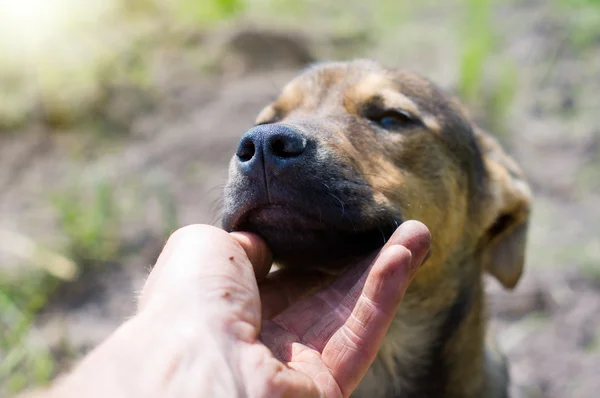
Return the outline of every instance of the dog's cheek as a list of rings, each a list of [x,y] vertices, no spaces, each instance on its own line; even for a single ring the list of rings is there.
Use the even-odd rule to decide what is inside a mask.
[[[425,180],[415,181],[411,184],[419,189],[411,192],[415,199],[410,201],[418,205],[409,206],[406,212],[414,218],[426,224],[432,233],[432,254],[430,260],[430,264],[441,264],[456,250],[461,246],[467,222],[467,199],[459,181],[451,173],[443,182],[433,183]]]
[[[464,234],[468,210],[466,183],[461,177],[460,169],[444,156],[442,151],[429,146],[429,150],[420,150],[407,145],[408,149],[395,156],[395,160],[391,161],[380,155],[376,163],[367,173],[366,179],[373,188],[375,199],[379,204],[399,210],[405,220],[416,219],[427,225],[432,234],[432,256],[430,263],[441,263],[459,244]],[[437,154],[437,159],[432,155],[431,154]]]

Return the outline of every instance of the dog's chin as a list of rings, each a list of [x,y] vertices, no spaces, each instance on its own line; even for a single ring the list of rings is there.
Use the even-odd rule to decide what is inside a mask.
[[[338,273],[344,270],[347,266],[367,257],[383,246],[391,236],[400,223],[394,220],[388,223],[382,222],[369,222],[365,220],[354,220],[350,223],[351,227],[347,229],[343,229],[316,218],[309,217],[297,210],[282,206],[268,206],[248,211],[240,217],[235,224],[225,228],[234,231],[243,231],[255,233],[263,238],[273,253],[274,261],[281,267],[303,270],[319,270],[330,273]]]

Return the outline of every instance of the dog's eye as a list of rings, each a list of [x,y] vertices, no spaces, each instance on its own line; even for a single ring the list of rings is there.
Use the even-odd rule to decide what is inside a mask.
[[[414,116],[405,111],[399,110],[387,110],[375,115],[367,115],[368,119],[378,124],[382,127],[386,129],[393,129],[402,127],[413,124],[418,121],[414,117]]]

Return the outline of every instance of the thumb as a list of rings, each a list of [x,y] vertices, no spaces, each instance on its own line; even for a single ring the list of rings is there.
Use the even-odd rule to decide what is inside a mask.
[[[207,225],[191,225],[175,231],[167,242],[147,280],[140,294],[138,312],[147,311],[150,307],[164,311],[180,310],[191,307],[195,314],[201,311],[218,311],[227,316],[231,314],[249,323],[258,330],[260,326],[260,304],[258,290],[253,268],[243,247],[229,234],[221,229]]]

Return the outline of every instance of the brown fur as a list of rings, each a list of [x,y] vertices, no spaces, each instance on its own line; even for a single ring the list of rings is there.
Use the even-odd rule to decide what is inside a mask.
[[[514,287],[522,271],[530,197],[529,189],[519,169],[493,138],[474,126],[459,103],[428,81],[410,72],[386,69],[371,61],[355,61],[348,63],[329,63],[311,67],[285,87],[280,97],[261,112],[256,124],[284,124],[292,127],[316,142],[322,170],[334,170],[327,180],[359,179],[369,187],[368,198],[357,204],[351,201],[352,196],[342,189],[334,193],[350,215],[355,208],[361,214],[354,222],[369,224],[377,212],[386,209],[405,220],[416,219],[427,225],[432,235],[432,255],[419,271],[408,291],[376,360],[354,395],[365,397],[506,397],[508,378],[503,359],[492,347],[486,348],[485,309],[482,278],[486,269],[508,288]],[[389,132],[366,117],[371,108],[400,110],[411,115],[415,122]],[[229,210],[233,213],[240,196],[228,188]],[[232,170],[229,187],[240,178]],[[317,172],[306,165],[308,172]]]

